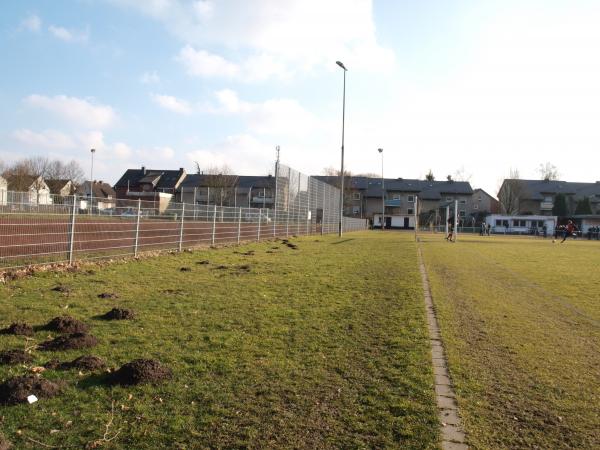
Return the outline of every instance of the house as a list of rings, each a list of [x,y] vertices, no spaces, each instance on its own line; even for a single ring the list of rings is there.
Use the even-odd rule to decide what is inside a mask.
[[[0,205],[6,205],[7,203],[7,194],[8,188],[7,190],[8,183],[6,179],[1,176],[0,177]]]
[[[50,194],[50,189],[44,180],[41,176],[19,174],[17,175],[10,175],[6,177],[8,194],[8,201],[12,203],[35,205],[48,205],[52,204],[52,198]]]
[[[473,195],[471,196],[470,203],[468,208],[473,216],[485,216],[489,214],[498,214],[500,211],[500,205],[498,200],[489,194],[481,188],[473,189]]]
[[[67,196],[72,195],[76,192],[76,187],[74,183],[70,180],[52,179],[44,179],[49,188],[52,195],[61,196]]]
[[[100,211],[116,207],[116,192],[107,182],[93,180],[92,182],[86,181],[78,187],[76,194],[81,197],[85,198],[86,204],[91,203],[91,207]]]
[[[508,214],[525,214],[552,215],[557,195],[561,195],[565,198],[567,215],[572,215],[576,213],[578,203],[582,201],[589,201],[590,214],[600,214],[600,182],[590,183],[561,181],[557,180],[530,180],[504,179],[498,195],[502,212]]]
[[[189,204],[214,205],[236,207],[267,208],[273,208],[275,198],[275,178],[271,176],[248,176],[201,174],[192,174],[186,176],[179,188],[178,201]]]
[[[141,207],[154,209],[158,212],[164,212],[169,206],[186,175],[186,171],[182,168],[178,170],[162,170],[148,169],[142,165],[141,169],[128,169],[117,182],[114,186],[116,194],[116,198],[122,200],[140,200],[153,203],[144,203]]]
[[[442,224],[444,220],[446,206],[458,200],[460,217],[466,217],[473,212],[470,208],[473,191],[469,183],[460,181],[436,181],[396,178],[383,180],[383,187],[381,178],[359,177],[347,177],[345,182],[344,207],[344,215],[371,219],[375,227],[381,227],[381,218],[384,213],[385,227],[394,228],[412,229],[415,225],[415,209],[417,209],[420,223]],[[331,176],[316,176],[317,179],[335,186],[339,186],[339,177]]]

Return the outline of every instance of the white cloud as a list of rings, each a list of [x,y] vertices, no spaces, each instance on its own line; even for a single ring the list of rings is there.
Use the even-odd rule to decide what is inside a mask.
[[[134,0],[107,0],[121,6],[133,8],[163,23],[168,30],[187,44],[181,51],[178,58],[192,75],[207,77],[219,76],[249,81],[260,81],[275,77],[288,77],[297,72],[310,71],[321,66],[332,70],[335,60],[342,59],[351,70],[379,71],[389,69],[394,63],[394,52],[377,44],[371,0],[286,0],[253,2],[249,8],[247,0],[222,0],[218,2],[188,2],[181,0],[158,0],[142,2]],[[204,49],[217,46],[235,51],[238,59],[232,60]],[[252,64],[260,60],[264,64]]]
[[[203,108],[204,113],[228,115],[241,115],[245,121],[250,132],[263,135],[292,136],[298,137],[318,130],[322,127],[315,116],[299,104],[296,100],[284,98],[267,100],[261,103],[254,103],[241,100],[235,91],[227,89],[215,92],[216,106],[210,105]]]
[[[239,135],[229,136],[221,142],[191,151],[185,154],[191,167],[197,161],[201,167],[228,165],[236,174],[255,174],[266,173],[269,169],[270,163],[273,159],[273,147],[258,140],[253,136],[246,134]]]
[[[130,157],[133,153],[131,148],[126,144],[121,142],[118,142],[113,145],[112,149],[115,155],[120,159],[126,159]]]
[[[234,78],[239,74],[240,70],[239,66],[226,60],[222,57],[208,52],[204,50],[196,50],[189,45],[181,49],[176,59],[179,62],[186,68],[187,73],[194,76],[211,77],[217,77]]]
[[[188,115],[192,113],[192,108],[188,102],[182,99],[177,98],[173,96],[166,95],[152,94],[151,96],[154,102],[163,108],[179,114]]]
[[[21,22],[21,29],[25,29],[32,32],[39,32],[41,29],[42,21],[40,17],[35,14],[31,14]]]
[[[156,71],[153,71],[149,72],[144,72],[140,78],[140,82],[143,84],[157,84],[160,82],[160,78]]]
[[[13,138],[19,142],[29,147],[48,149],[71,149],[76,148],[76,143],[72,137],[59,131],[53,130],[45,130],[41,132],[36,132],[29,129],[17,129],[12,134]]]
[[[51,25],[48,27],[48,31],[55,37],[66,42],[87,42],[89,38],[89,31],[81,31],[69,30],[63,27]]]
[[[23,99],[26,105],[48,111],[57,116],[73,124],[90,128],[105,128],[113,124],[116,119],[116,114],[110,106],[102,105],[96,105],[86,100],[75,97],[70,97],[62,95],[51,97],[33,94]]]

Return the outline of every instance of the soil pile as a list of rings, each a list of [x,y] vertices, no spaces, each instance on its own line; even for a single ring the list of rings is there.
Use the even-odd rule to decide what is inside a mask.
[[[90,355],[84,355],[70,362],[66,362],[58,365],[58,369],[75,369],[91,371],[105,368],[106,364],[104,360],[96,356]]]
[[[61,285],[55,286],[57,287],[52,288],[52,291],[63,293],[69,293],[71,292],[71,288],[67,286]]]
[[[11,443],[0,433],[0,450],[9,450],[12,448],[13,448]]]
[[[28,363],[32,361],[33,359],[31,355],[22,350],[15,349],[13,350],[6,350],[0,352],[0,365],[11,365],[15,364]]]
[[[209,263],[209,261],[207,260],[203,260],[196,262],[196,264],[201,265],[208,265]]]
[[[32,336],[34,333],[33,329],[29,324],[19,322],[15,322],[8,327],[0,331],[0,333],[4,334],[8,334],[28,336]]]
[[[132,385],[143,383],[157,383],[171,378],[172,372],[169,368],[162,366],[159,361],[151,359],[137,359],[125,364],[119,369],[110,375],[109,382],[113,384]]]
[[[60,388],[58,384],[52,382],[38,377],[34,375],[28,375],[10,378],[0,385],[0,404],[11,405],[27,402],[28,395],[34,395],[39,398],[47,398],[55,396],[60,392]]]
[[[181,267],[180,270],[182,272],[187,272],[191,271],[191,268],[189,267]]]
[[[118,294],[105,292],[98,295],[98,298],[105,299],[115,299],[119,298]]]
[[[40,349],[46,351],[54,351],[74,349],[79,349],[93,347],[97,345],[98,341],[96,337],[83,333],[74,333],[72,334],[60,336],[52,340],[43,342],[39,346]]]
[[[135,314],[133,310],[130,309],[114,308],[105,314],[101,316],[102,319],[107,320],[131,320],[135,318]]]
[[[86,324],[70,316],[64,315],[65,316],[54,317],[49,323],[45,325],[44,329],[61,333],[86,333],[89,328]]]

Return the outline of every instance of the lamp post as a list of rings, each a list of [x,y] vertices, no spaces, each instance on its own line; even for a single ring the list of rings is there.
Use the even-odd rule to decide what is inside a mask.
[[[93,213],[92,212],[93,200],[93,175],[94,159],[94,155],[96,151],[94,148],[90,148],[91,156],[91,166],[90,170],[89,193],[89,202],[90,202],[88,210],[89,214]]]
[[[339,237],[343,236],[342,235],[343,219],[343,213],[344,185],[344,142],[345,120],[345,94],[346,74],[347,70],[343,63],[339,61],[336,61],[336,64],[343,69],[343,105],[342,128],[342,139],[341,152],[340,191],[340,200],[339,223]]]
[[[381,154],[382,176],[382,207],[381,228],[383,232],[384,230],[385,208],[385,192],[384,179],[383,152],[383,148],[378,148],[378,152]]]

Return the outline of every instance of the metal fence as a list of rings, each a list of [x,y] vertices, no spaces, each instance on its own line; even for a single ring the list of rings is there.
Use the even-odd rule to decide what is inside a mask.
[[[35,264],[70,263],[80,260],[130,255],[159,250],[181,250],[198,246],[255,241],[297,235],[337,233],[339,220],[339,190],[282,165],[277,167],[270,208],[233,207],[203,204],[125,199],[109,199],[47,195],[42,198],[34,193],[8,193],[0,202],[0,268],[4,269]],[[343,231],[367,230],[367,220],[343,217]]]

